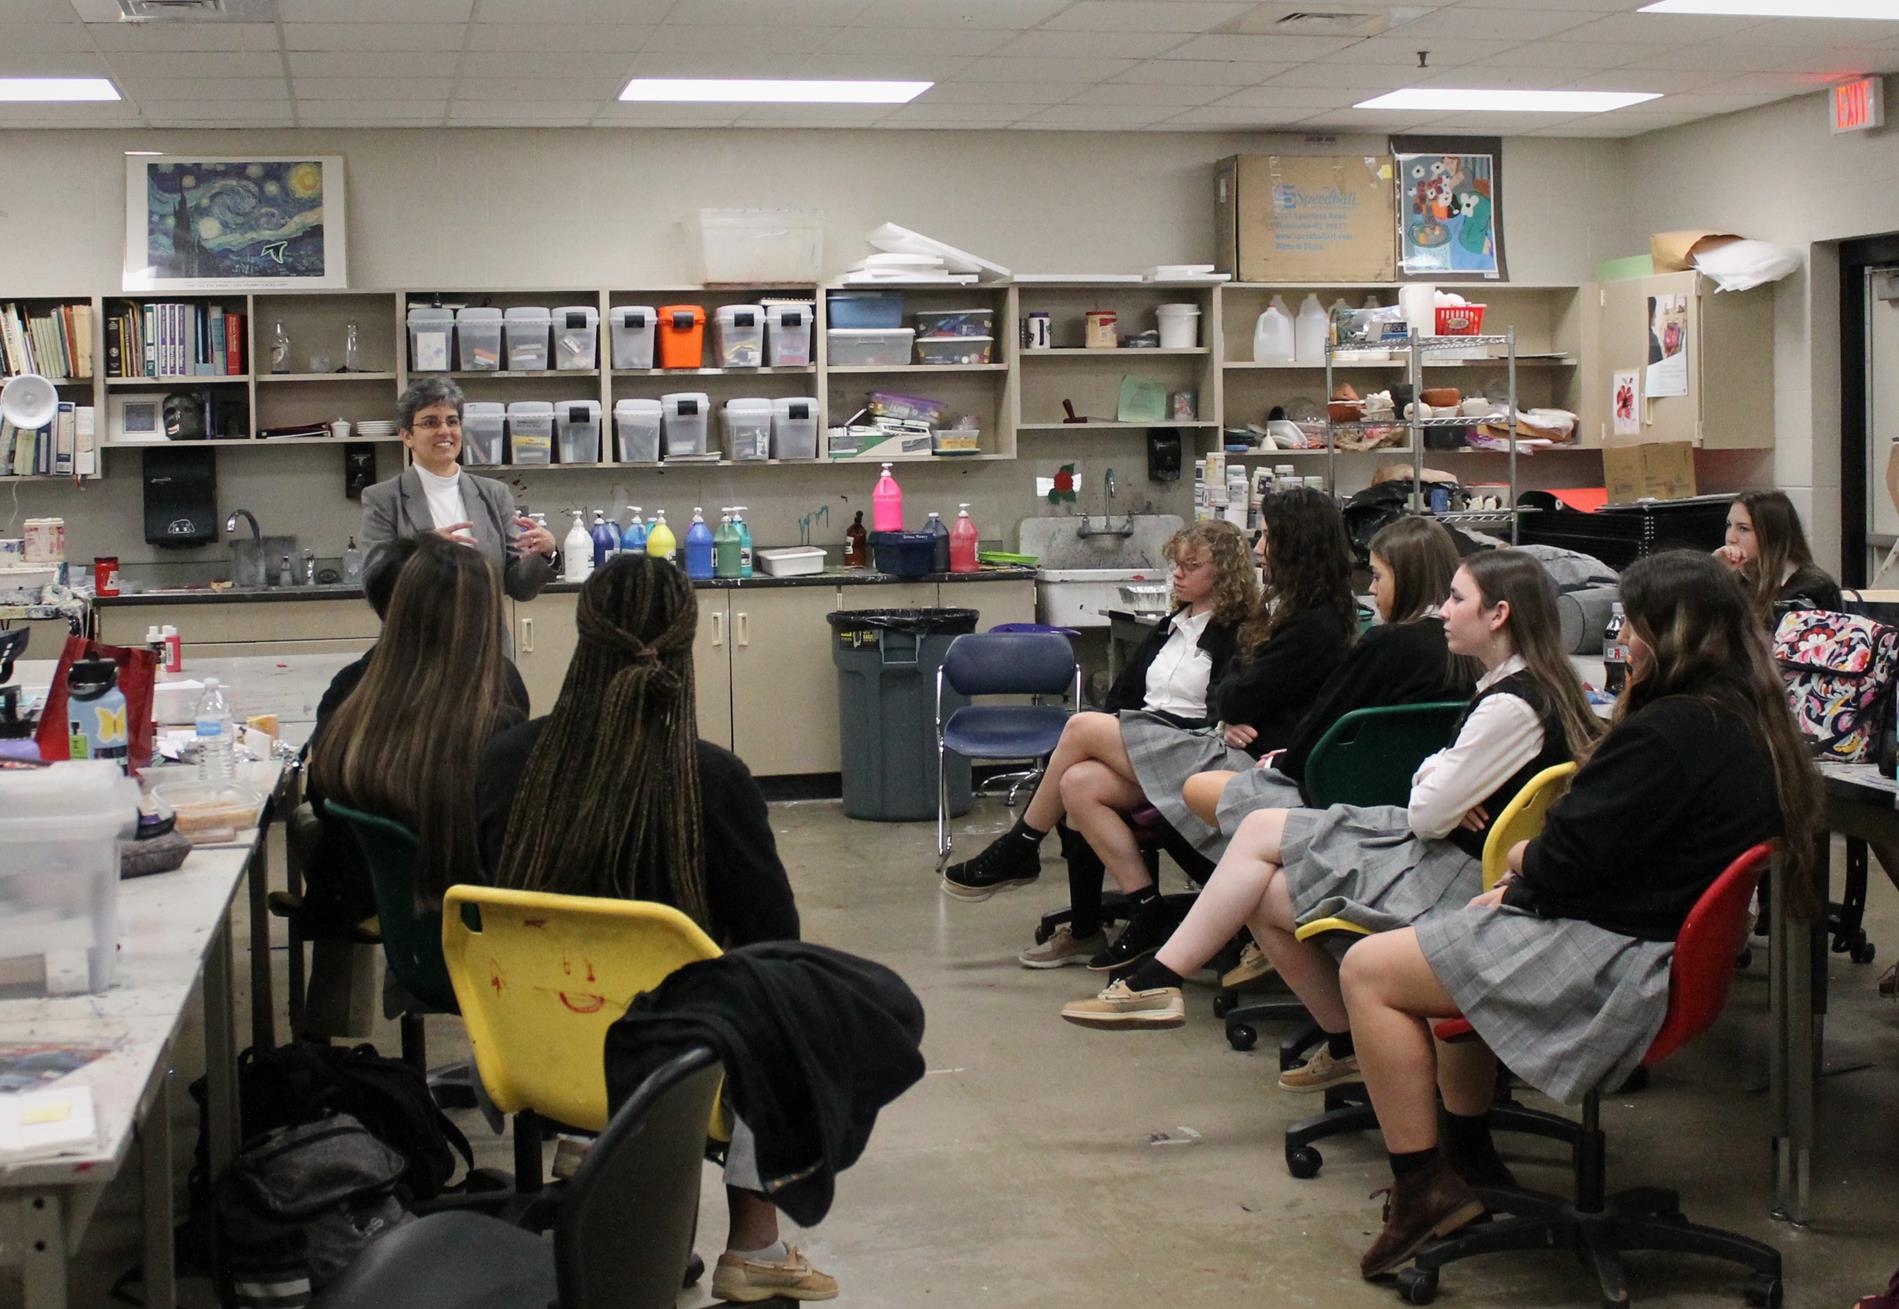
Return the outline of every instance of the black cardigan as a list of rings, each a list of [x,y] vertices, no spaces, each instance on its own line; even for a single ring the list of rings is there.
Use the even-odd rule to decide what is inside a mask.
[[[1125,667],[1108,692],[1103,708],[1110,713],[1144,708],[1146,699],[1146,679],[1149,668],[1171,635],[1173,618],[1189,606],[1181,605],[1157,624],[1135,649]],[[1209,696],[1229,668],[1236,650],[1237,625],[1210,618],[1196,643],[1198,648],[1208,654],[1211,662],[1208,685]],[[1183,726],[1203,726],[1207,719],[1189,720],[1168,715]]]
[[[1521,877],[1508,887],[1503,903],[1553,918],[1580,918],[1615,933],[1651,941],[1674,941],[1689,910],[1721,871],[1747,848],[1784,832],[1772,758],[1757,729],[1731,712],[1685,696],[1669,696],[1644,706],[1604,738],[1565,796],[1552,808],[1542,834],[1526,848]]]
[[[1811,564],[1798,566],[1778,591],[1777,606],[1801,609],[1814,609],[1836,612],[1842,611],[1843,599],[1841,588],[1826,572]]]
[[[1277,633],[1247,657],[1236,657],[1224,676],[1209,693],[1209,707],[1217,721],[1230,725],[1250,725],[1259,733],[1246,750],[1255,757],[1289,744],[1300,721],[1325,682],[1346,655],[1355,620],[1329,606],[1293,613]]]
[[[736,755],[701,739],[697,743],[703,834],[704,878],[714,939],[727,948],[765,941],[798,940],[799,920],[787,874],[778,856],[764,798],[745,765]],[[485,869],[491,878],[498,865],[504,842],[508,817],[530,754],[548,720],[540,717],[495,736],[483,753],[476,784],[479,839]]]

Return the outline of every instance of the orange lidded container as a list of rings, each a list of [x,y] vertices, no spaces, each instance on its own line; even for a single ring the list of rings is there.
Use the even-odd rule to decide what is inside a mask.
[[[696,305],[660,306],[657,311],[657,360],[659,367],[666,369],[695,369],[703,367],[705,316],[704,307]]]

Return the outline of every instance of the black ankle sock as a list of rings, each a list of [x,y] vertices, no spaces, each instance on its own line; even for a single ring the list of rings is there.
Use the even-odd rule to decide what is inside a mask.
[[[1465,1158],[1488,1159],[1497,1157],[1487,1114],[1464,1116],[1447,1111],[1443,1117],[1444,1129],[1443,1144],[1447,1152]]]
[[[1137,892],[1129,893],[1128,898],[1132,905],[1138,908],[1144,908],[1159,901],[1160,895],[1157,885],[1151,883]]]
[[[1420,1151],[1387,1153],[1394,1178],[1401,1179],[1429,1170],[1438,1160],[1439,1154],[1435,1146]]]
[[[1348,1030],[1342,1033],[1327,1033],[1326,1038],[1327,1051],[1334,1060],[1355,1056],[1355,1048],[1351,1032]]]
[[[1047,834],[1047,830],[1039,830],[1034,828],[1027,823],[1026,818],[1018,819],[1008,835],[1017,837],[1026,842],[1033,847],[1038,847]]]
[[[1179,987],[1183,984],[1180,975],[1159,962],[1156,957],[1149,957],[1140,964],[1125,979],[1130,990],[1138,992],[1163,987]]]

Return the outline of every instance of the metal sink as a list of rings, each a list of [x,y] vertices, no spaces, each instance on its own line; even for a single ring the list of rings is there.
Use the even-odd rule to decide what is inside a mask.
[[[1037,621],[1067,627],[1106,627],[1109,621],[1100,610],[1121,605],[1119,587],[1134,581],[1166,581],[1169,571],[1164,559],[1164,544],[1185,525],[1180,516],[1168,514],[1136,514],[1129,517],[1114,515],[1114,522],[1132,527],[1131,534],[1081,536],[1083,521],[1078,514],[1023,519],[1020,531],[1020,550],[1039,557],[1042,565],[1037,572]],[[1097,527],[1104,520],[1097,514],[1089,521]]]

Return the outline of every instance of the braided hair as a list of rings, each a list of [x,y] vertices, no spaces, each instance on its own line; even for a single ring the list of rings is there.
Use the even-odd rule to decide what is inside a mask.
[[[656,557],[621,554],[593,573],[579,592],[577,616],[579,642],[555,706],[530,754],[508,819],[496,882],[506,888],[669,903],[712,932],[705,886],[693,662],[697,605],[690,583],[678,568]]]

